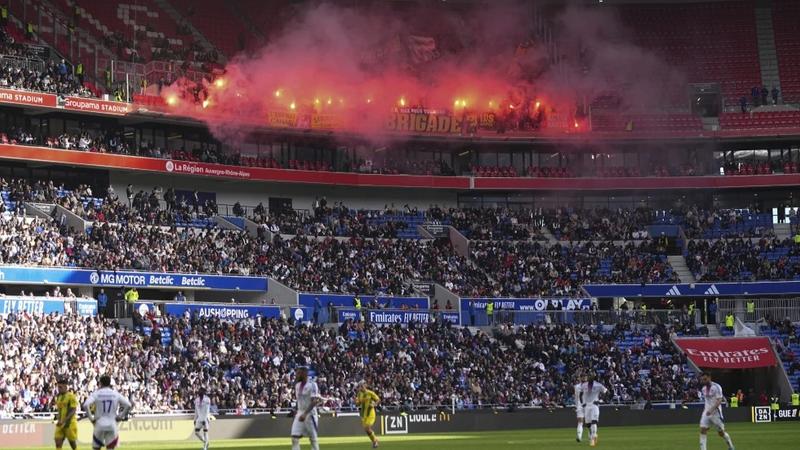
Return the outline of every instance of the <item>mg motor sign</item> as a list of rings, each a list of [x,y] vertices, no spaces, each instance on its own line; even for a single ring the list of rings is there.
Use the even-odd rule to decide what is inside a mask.
[[[675,339],[676,345],[691,359],[694,364],[701,368],[738,369],[769,367],[776,365],[777,361],[768,338],[762,337],[754,338],[703,338]]]

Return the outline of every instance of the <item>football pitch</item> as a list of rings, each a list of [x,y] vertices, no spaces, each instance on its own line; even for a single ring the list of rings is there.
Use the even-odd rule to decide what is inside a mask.
[[[588,432],[584,434],[584,443],[575,442],[574,429],[548,429],[542,430],[440,434],[420,434],[384,436],[380,440],[380,448],[390,450],[463,450],[542,449],[551,450],[589,448],[587,440]],[[657,427],[616,427],[600,428],[598,447],[613,450],[656,450],[699,449],[697,426],[661,426]],[[735,423],[727,426],[737,450],[768,449],[772,450],[787,449],[798,449],[798,423],[766,424]],[[259,440],[212,441],[210,449],[247,450],[262,448],[282,448],[287,449],[291,447],[289,439],[257,439]],[[365,437],[345,437],[321,438],[320,447],[324,450],[370,449],[369,441]],[[176,444],[138,443],[123,443],[119,444],[121,449],[152,450],[185,450],[200,449],[199,441]],[[708,450],[727,450],[724,442],[715,434],[709,433]],[[309,449],[308,441],[304,440],[301,448]],[[85,449],[89,446],[83,445],[78,449]]]

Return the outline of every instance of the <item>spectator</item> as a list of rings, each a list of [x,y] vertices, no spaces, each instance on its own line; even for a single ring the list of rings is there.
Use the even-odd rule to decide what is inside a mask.
[[[98,310],[99,314],[104,315],[109,315],[108,310],[108,299],[107,295],[103,289],[101,289],[97,297],[98,305]]]

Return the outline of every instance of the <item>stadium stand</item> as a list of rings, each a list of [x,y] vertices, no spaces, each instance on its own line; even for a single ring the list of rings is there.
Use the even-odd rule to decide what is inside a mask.
[[[701,83],[716,82],[720,84],[725,103],[732,106],[737,104],[739,98],[749,92],[752,87],[761,85],[760,65],[757,44],[755,17],[755,1],[721,3],[714,2],[689,4],[679,9],[666,4],[642,5],[626,5],[619,8],[624,23],[632,29],[634,42],[653,50],[664,57],[667,63],[684,71],[689,82]],[[697,122],[690,122],[690,126]]]
[[[798,337],[798,325],[792,323],[788,320],[780,320],[770,319],[768,324],[760,326],[760,334],[771,338],[776,345],[782,363],[789,377],[789,380],[796,392],[800,390],[800,340]]]
[[[800,4],[791,0],[774,0],[773,5],[773,24],[775,36],[775,44],[777,53],[783,98],[785,103],[797,103],[800,99],[800,61],[800,45],[796,38],[796,24],[800,17]]]
[[[708,241],[689,241],[686,256],[687,264],[698,279],[705,281],[742,281],[765,280],[791,280],[800,278],[800,258],[797,247],[790,239],[784,241],[762,238],[755,242],[751,240],[737,239],[733,240],[721,239],[712,242]]]
[[[248,34],[240,20],[230,12],[226,6],[212,0],[170,0],[170,3],[225,55],[232,59],[239,51],[244,50],[244,46],[248,39]],[[227,24],[226,28],[219,26],[220,22]],[[259,8],[260,10],[272,8],[271,4],[269,8]]]
[[[139,318],[140,322],[159,330],[148,337],[136,331],[126,330],[110,319],[47,315],[36,321],[26,314],[12,314],[0,320],[0,334],[5,340],[0,356],[0,390],[6,393],[0,404],[5,412],[27,413],[47,410],[53,394],[49,387],[59,375],[79,375],[78,395],[85,396],[96,388],[96,377],[106,372],[119,381],[117,387],[135,403],[137,412],[162,412],[192,409],[190,391],[199,384],[207,386],[217,409],[238,411],[289,409],[293,400],[288,375],[296,363],[291,352],[299,346],[317,350],[320,389],[331,397],[341,399],[349,409],[357,386],[352,380],[372,379],[385,407],[449,406],[455,394],[459,410],[495,405],[506,405],[551,407],[570,403],[574,372],[588,363],[597,368],[600,380],[613,388],[615,402],[681,400],[697,387],[683,357],[669,343],[670,328],[661,326],[652,331],[633,331],[624,326],[609,328],[568,325],[499,329],[494,335],[436,324],[387,328],[347,322],[336,331],[296,325],[282,320],[254,318],[236,322],[190,317]],[[16,376],[15,367],[28,366],[44,376]],[[62,355],[82,367],[75,373],[55,355]],[[172,342],[164,347],[160,335],[163,329],[171,330]],[[500,388],[497,379],[514,380]],[[67,334],[73,338],[63,342],[55,338]],[[397,374],[388,378],[378,374]],[[34,358],[36,352],[47,356]]]
[[[106,153],[161,159],[144,172],[87,163],[105,178],[76,180],[89,170],[60,162],[4,158],[0,183],[0,265],[70,270],[94,275],[129,270],[166,274],[259,276],[272,282],[294,295],[278,320],[253,315],[243,321],[196,315],[145,314],[120,300],[133,322],[65,314],[38,315],[27,312],[0,314],[0,417],[52,410],[54,380],[68,374],[82,399],[95,388],[98,375],[110,373],[140,413],[190,411],[195,387],[206,386],[216,409],[244,415],[256,410],[285,411],[292,407],[291,375],[302,353],[312,355],[327,407],[351,409],[358,379],[371,379],[387,408],[409,410],[420,407],[476,409],[490,406],[552,408],[570,405],[576,373],[590,366],[610,389],[609,403],[693,402],[700,388],[686,358],[670,341],[674,336],[712,336],[714,313],[696,310],[695,283],[800,280],[800,235],[796,213],[784,211],[794,200],[798,158],[795,136],[773,142],[758,137],[800,129],[800,112],[784,108],[721,113],[717,132],[688,111],[686,93],[654,92],[668,112],[616,110],[625,91],[604,94],[585,119],[595,134],[513,135],[539,129],[532,124],[501,126],[494,135],[425,136],[369,151],[358,136],[341,144],[312,130],[255,131],[253,142],[217,142],[209,128],[163,113],[163,98],[140,94],[138,104],[158,111],[137,112],[133,119],[2,105],[0,144],[48,147],[24,150],[92,159]],[[296,2],[280,1],[271,10],[258,1],[238,1],[235,9],[206,0],[169,0],[184,18],[172,19],[162,1],[90,2],[55,0],[57,7],[126,61],[215,62],[218,56],[190,34],[190,23],[229,58],[252,44],[249,28],[255,26],[268,36],[288,23]],[[659,53],[696,83],[719,83],[728,112],[761,81],[753,0],[744,1],[615,7],[638,43]],[[346,304],[360,296],[407,297],[424,294],[418,284],[448,294],[446,310],[459,313],[467,299],[545,302],[544,310],[506,312],[488,327],[459,327],[444,321],[387,325],[342,319],[338,325],[300,324],[303,315],[285,314],[305,296],[340,294]],[[28,56],[18,29],[10,25],[0,31],[0,88],[57,93],[60,109],[66,95],[95,96],[98,92],[74,77],[67,61],[34,66],[12,62]],[[795,31],[800,7],[790,0],[775,0],[773,14],[784,104],[800,100],[800,69]],[[315,179],[332,175],[324,172],[382,175],[460,176],[465,185],[407,200],[389,184],[351,186],[337,181],[323,188]],[[301,188],[284,181],[288,171],[256,181],[175,171],[169,159],[199,163],[312,172]],[[770,318],[757,329],[773,340],[791,384],[800,391],[800,328],[787,319]],[[651,298],[629,300],[630,310],[618,298],[588,299],[589,284],[664,289]],[[710,183],[699,193],[646,187],[650,177],[693,177]],[[512,326],[514,314],[530,313],[545,317],[534,325]],[[173,187],[209,180],[208,197]],[[568,314],[576,311],[553,302],[580,303],[587,313],[585,323]],[[124,197],[113,190],[141,175],[143,182]],[[649,304],[668,308],[669,321],[647,316]],[[619,191],[597,189],[608,178],[618,179]],[[233,192],[243,193],[242,201],[217,204],[216,196],[231,198]],[[720,294],[712,283],[699,290],[706,297]],[[31,214],[30,203],[58,206]],[[107,285],[92,280],[84,294]],[[295,209],[319,195],[310,210]],[[437,312],[440,299],[423,299]],[[426,178],[355,176],[362,179]],[[594,151],[615,153],[601,160]],[[203,287],[204,302],[215,293]],[[152,296],[173,296],[154,288]]]

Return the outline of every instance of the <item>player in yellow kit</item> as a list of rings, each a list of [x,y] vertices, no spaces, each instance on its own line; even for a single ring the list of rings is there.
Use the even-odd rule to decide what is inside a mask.
[[[77,416],[78,400],[74,393],[69,390],[67,380],[62,378],[57,381],[58,393],[56,398],[57,418],[57,422],[54,435],[55,445],[57,449],[62,449],[63,443],[66,438],[73,450],[77,450],[77,436],[78,432],[77,421]]]
[[[356,404],[359,410],[363,429],[370,439],[372,443],[372,448],[377,448],[379,444],[374,432],[372,429],[376,419],[376,413],[375,408],[380,401],[380,397],[373,391],[368,389],[366,382],[362,382],[360,386],[356,399]]]

